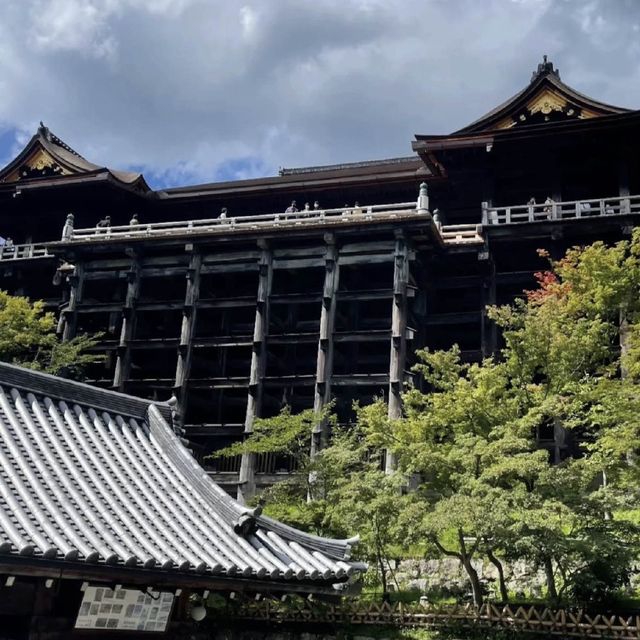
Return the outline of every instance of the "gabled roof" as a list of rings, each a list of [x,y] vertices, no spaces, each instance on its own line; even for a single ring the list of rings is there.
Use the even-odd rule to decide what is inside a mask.
[[[43,568],[55,561],[59,573],[72,567],[75,576],[94,575],[101,569],[144,572],[150,585],[158,575],[166,585],[176,578],[204,581],[247,581],[286,591],[288,584],[327,586],[345,580],[364,565],[347,561],[354,540],[330,540],[300,532],[239,504],[212,481],[172,430],[170,406],[104,390],[0,362],[0,566],[10,558],[14,564]]]
[[[614,106],[595,100],[578,92],[561,81],[559,71],[544,55],[542,62],[533,73],[530,83],[524,89],[477,120],[457,131],[453,134],[475,133],[499,129],[505,129],[561,119],[587,119],[607,115],[625,113],[628,109]]]
[[[0,183],[8,183],[57,178],[64,182],[75,181],[79,178],[89,178],[93,177],[104,180],[108,178],[120,185],[140,191],[150,191],[141,173],[113,170],[91,163],[65,143],[41,123],[37,131],[17,157],[0,170]]]

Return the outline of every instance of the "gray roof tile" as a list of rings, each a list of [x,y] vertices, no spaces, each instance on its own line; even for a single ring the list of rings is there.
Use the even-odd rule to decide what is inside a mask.
[[[30,562],[42,558],[78,563],[119,565],[141,569],[188,572],[202,575],[237,577],[278,581],[297,580],[331,582],[342,580],[362,568],[362,564],[347,562],[353,540],[330,540],[304,533],[265,517],[237,503],[209,478],[172,430],[168,406],[0,363],[0,553],[28,557]]]

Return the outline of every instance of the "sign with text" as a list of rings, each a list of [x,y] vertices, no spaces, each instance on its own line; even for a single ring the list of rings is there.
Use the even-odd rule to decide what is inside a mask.
[[[113,589],[105,587],[88,586],[85,591],[75,625],[75,629],[126,630],[165,632],[169,620],[174,600],[174,593],[149,591],[145,592],[132,589]]]

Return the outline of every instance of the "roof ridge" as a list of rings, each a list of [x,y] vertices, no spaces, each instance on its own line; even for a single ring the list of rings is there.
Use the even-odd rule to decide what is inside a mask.
[[[365,167],[379,165],[396,164],[419,159],[415,156],[405,156],[401,157],[396,157],[378,160],[373,160],[359,161],[347,163],[342,163],[327,165],[319,165],[306,167],[280,168],[279,171],[280,176],[329,171],[341,169]]]
[[[33,369],[5,362],[0,362],[0,370],[2,374],[0,385],[13,386],[49,397],[53,397],[75,403],[91,405],[97,408],[114,411],[135,417],[143,417],[152,405],[156,406],[165,419],[171,416],[171,407],[168,401],[154,401],[112,390],[98,387],[86,383],[68,379]]]
[[[70,153],[87,162],[89,161],[63,141],[63,140],[56,135],[40,120],[40,125],[37,130],[38,134],[44,138],[47,142],[52,143],[62,148]]]

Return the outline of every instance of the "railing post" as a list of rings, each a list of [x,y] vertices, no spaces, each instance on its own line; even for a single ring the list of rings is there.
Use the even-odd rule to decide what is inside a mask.
[[[485,225],[489,225],[488,206],[488,202],[484,201],[481,204],[482,213],[481,224],[487,226]]]
[[[428,188],[426,182],[422,182],[420,186],[419,194],[417,202],[417,212],[421,214],[429,214],[429,207]]]
[[[511,208],[509,207],[505,209],[505,222],[506,224],[510,224],[511,222]]]

